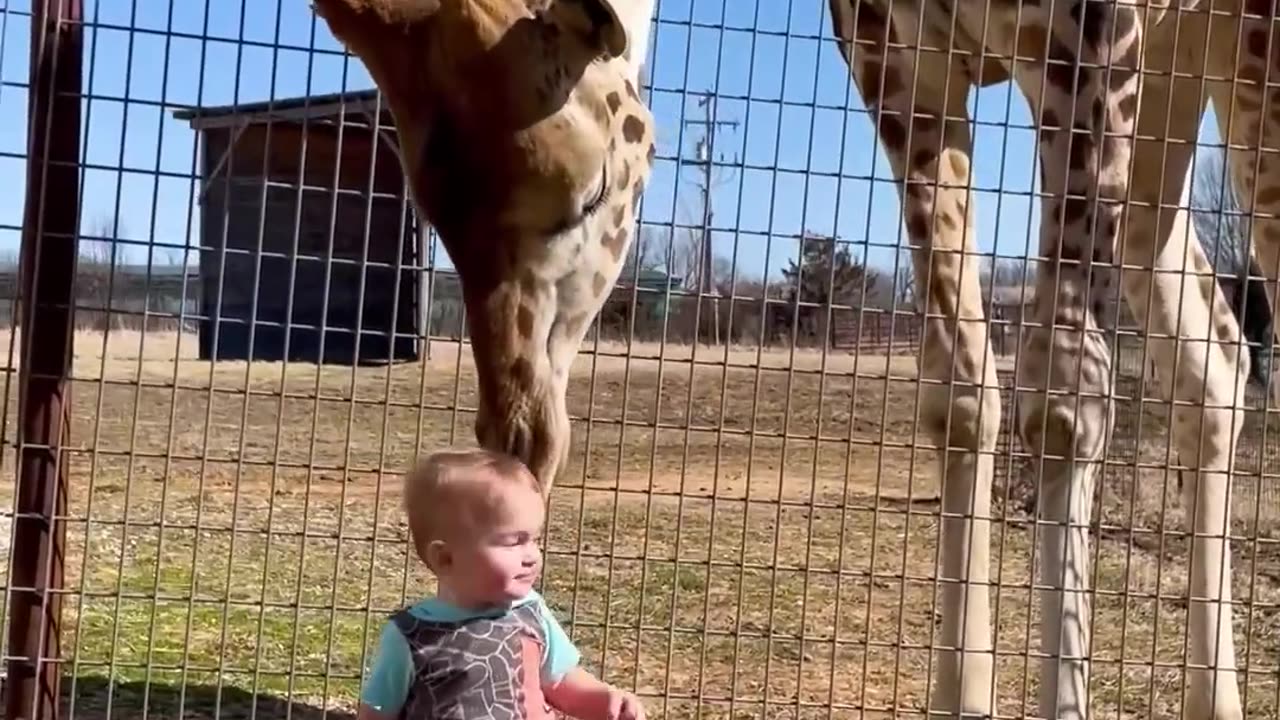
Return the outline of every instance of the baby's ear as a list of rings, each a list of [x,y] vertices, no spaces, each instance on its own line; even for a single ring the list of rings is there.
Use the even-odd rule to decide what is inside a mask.
[[[426,551],[426,562],[429,568],[435,572],[439,572],[448,568],[452,561],[452,554],[443,540],[434,540],[429,542]]]

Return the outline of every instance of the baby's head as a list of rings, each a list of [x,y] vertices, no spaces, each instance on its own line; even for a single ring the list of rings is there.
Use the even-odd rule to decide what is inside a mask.
[[[430,455],[405,477],[403,497],[411,538],[419,557],[437,577],[440,598],[468,608],[507,604],[524,596],[531,590],[541,568],[540,538],[546,514],[538,482],[524,464],[511,456],[483,449],[448,449]]]

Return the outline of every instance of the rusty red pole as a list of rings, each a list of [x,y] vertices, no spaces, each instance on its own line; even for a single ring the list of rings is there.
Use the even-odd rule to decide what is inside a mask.
[[[60,642],[67,473],[59,451],[68,427],[68,388],[72,351],[73,292],[79,223],[79,153],[81,128],[82,0],[37,0],[33,5],[29,99],[27,178],[21,256],[19,407],[17,502],[11,562],[5,717],[9,720],[54,720],[58,715],[61,646]]]

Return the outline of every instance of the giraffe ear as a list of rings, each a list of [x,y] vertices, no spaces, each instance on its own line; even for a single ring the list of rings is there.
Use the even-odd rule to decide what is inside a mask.
[[[615,6],[618,0],[560,0],[560,4],[577,10],[585,24],[583,28],[586,36],[597,48],[601,55],[610,59],[622,57],[626,54],[630,39],[622,17]]]

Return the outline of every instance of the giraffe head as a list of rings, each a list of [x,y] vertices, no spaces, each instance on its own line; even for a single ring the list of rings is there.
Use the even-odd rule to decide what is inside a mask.
[[[417,210],[436,230],[460,277],[479,388],[476,436],[481,445],[515,455],[529,465],[547,493],[568,453],[570,426],[565,400],[570,367],[587,329],[615,282],[633,235],[636,207],[650,172],[654,150],[653,118],[637,94],[653,0],[313,0],[315,10],[334,34],[366,67],[394,117],[402,164]]]

